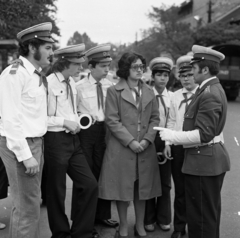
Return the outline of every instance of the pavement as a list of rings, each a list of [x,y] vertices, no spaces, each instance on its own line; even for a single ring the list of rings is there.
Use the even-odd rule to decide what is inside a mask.
[[[240,156],[240,112],[240,97],[234,102],[229,102],[227,122],[224,131],[225,144],[230,155],[232,167],[230,172],[227,173],[224,182],[222,192],[222,211],[220,233],[221,233],[220,238],[240,238],[240,188],[239,184],[240,178],[240,164],[239,160]],[[7,238],[12,201],[11,200],[11,192],[10,190],[8,198],[0,200],[0,222],[4,223],[7,225],[6,229],[0,231],[0,238]],[[51,233],[49,229],[46,207],[41,207],[40,234],[40,238],[51,238]],[[133,229],[135,221],[133,205],[131,202],[128,209],[129,233],[129,238],[134,238]],[[117,229],[112,229],[102,226],[96,226],[102,238],[114,238]],[[155,231],[156,232],[148,233],[148,238],[170,238],[173,230],[172,226],[169,232],[162,232],[158,226]],[[66,210],[66,214],[70,217],[72,182],[68,177],[67,182]],[[113,201],[112,206],[112,219],[119,221],[115,203]],[[171,194],[173,202],[174,193],[172,188]],[[182,238],[188,238],[187,234]]]

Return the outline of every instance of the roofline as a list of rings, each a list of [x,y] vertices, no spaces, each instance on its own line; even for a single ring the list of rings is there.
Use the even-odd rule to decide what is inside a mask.
[[[220,18],[215,19],[215,21],[219,21],[223,19],[230,14],[236,10],[240,8],[240,5],[237,6],[237,7],[231,10],[227,13],[222,16],[218,17]]]

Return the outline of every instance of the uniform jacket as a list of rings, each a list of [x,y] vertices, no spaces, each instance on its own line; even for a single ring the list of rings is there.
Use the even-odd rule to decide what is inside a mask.
[[[147,199],[160,196],[161,194],[161,189],[156,152],[154,142],[156,132],[152,128],[159,125],[159,113],[156,99],[152,89],[144,83],[142,87],[142,99],[141,128],[139,140],[145,139],[150,142],[148,148],[137,156],[128,146],[133,139],[137,140],[138,109],[131,91],[125,79],[121,79],[119,83],[109,88],[107,92],[105,119],[106,124],[110,132],[110,134],[107,140],[107,147],[105,152],[103,164],[99,182],[99,197],[104,199],[128,201],[133,200],[133,194],[134,182],[136,178],[136,163],[138,167],[139,181],[139,195],[140,199]]]
[[[214,78],[208,82],[198,91],[196,96],[189,105],[186,112],[185,112],[183,128],[184,131],[190,131],[195,129],[199,129],[201,143],[209,143],[214,137],[219,135],[223,130],[226,121],[227,109],[227,100],[223,89],[219,82],[219,78]],[[223,143],[218,143],[213,145],[195,148],[186,149],[186,153],[184,162],[182,172],[187,174],[205,176],[212,176],[219,175],[229,170],[230,170],[230,161],[228,153]]]

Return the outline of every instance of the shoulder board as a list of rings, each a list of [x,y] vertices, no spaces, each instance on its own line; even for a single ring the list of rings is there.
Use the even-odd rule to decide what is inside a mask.
[[[204,92],[206,93],[210,93],[210,85],[209,85],[205,88]]]
[[[16,74],[20,64],[21,65],[22,65],[24,68],[23,63],[21,59],[18,59],[14,60],[11,64],[12,66],[9,73],[12,74]]]

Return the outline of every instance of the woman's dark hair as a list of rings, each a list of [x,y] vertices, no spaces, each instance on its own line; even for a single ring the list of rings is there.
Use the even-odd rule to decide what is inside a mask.
[[[116,73],[117,76],[126,80],[127,80],[130,74],[129,71],[133,62],[136,62],[139,58],[142,62],[142,64],[146,66],[146,61],[143,57],[143,56],[133,52],[126,52],[128,53],[124,53],[118,62],[118,69]]]
[[[40,46],[45,44],[48,42],[38,39],[32,39],[28,40],[22,43],[21,41],[19,44],[19,55],[23,56],[25,56],[23,57],[28,56],[29,52],[29,50],[28,46],[31,45],[37,49],[39,49]]]
[[[219,73],[220,69],[220,64],[216,62],[209,60],[202,60],[204,61],[197,62],[197,63],[199,67],[201,73],[203,71],[201,70],[205,67],[208,67],[209,71],[212,76],[216,76]]]
[[[60,58],[56,60],[51,66],[48,70],[46,74],[46,76],[47,76],[54,72],[61,72],[66,69],[68,69],[71,63],[71,62],[64,58]]]

